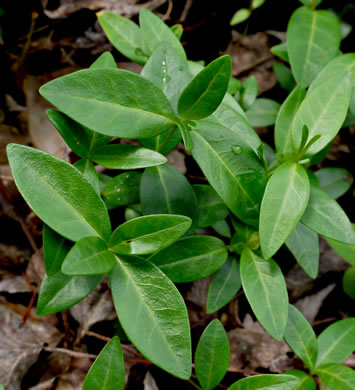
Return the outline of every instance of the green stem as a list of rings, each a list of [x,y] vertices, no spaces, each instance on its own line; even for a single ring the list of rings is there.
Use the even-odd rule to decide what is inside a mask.
[[[312,6],[311,4],[312,10],[314,10],[316,9],[316,1],[318,0],[312,0]]]
[[[188,384],[189,383],[194,387],[197,389],[202,390],[204,390],[194,382],[192,380],[188,380]]]

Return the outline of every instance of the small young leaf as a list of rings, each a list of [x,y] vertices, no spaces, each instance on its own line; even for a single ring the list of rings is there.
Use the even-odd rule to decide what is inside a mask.
[[[246,378],[242,379],[238,381],[228,388],[228,390],[289,390],[293,390],[299,381],[299,379],[294,376],[281,374],[275,375],[270,375],[266,374],[264,375],[259,375]]]
[[[297,370],[290,370],[285,372],[286,375],[292,375],[300,379],[300,380],[296,386],[291,388],[293,389],[291,390],[316,390],[316,384],[311,376],[307,374],[303,371]]]
[[[154,215],[139,217],[129,221],[121,225],[113,232],[110,243],[111,248],[118,254],[149,254],[162,249],[170,245],[185,233],[191,227],[191,219],[185,216],[173,215]]]
[[[329,245],[335,250],[338,255],[349,263],[353,265],[355,265],[355,243],[353,244],[346,244],[342,242],[334,240],[326,237],[326,239]],[[352,228],[355,235],[355,224],[352,224]]]
[[[100,282],[102,278],[102,275],[88,276],[72,276],[64,275],[60,270],[58,272],[52,275],[45,275],[40,288],[37,306],[37,312],[38,316],[45,316],[66,310],[78,303],[94,290]]]
[[[129,59],[139,64],[144,64],[148,58],[148,53],[144,53],[144,42],[142,33],[139,27],[131,20],[122,16],[105,11],[100,11],[97,15],[99,22],[106,35],[115,48]]]
[[[228,253],[223,242],[216,237],[204,236],[194,236],[182,238],[167,248],[151,256],[148,260],[159,267],[174,283],[190,282],[201,279],[210,275],[222,266],[227,259]]]
[[[284,163],[274,172],[267,185],[261,205],[260,218],[260,226],[259,230],[261,250],[266,259],[274,255],[290,235],[300,220],[307,206],[310,190],[309,180],[306,172],[303,167],[298,164],[290,161]]]
[[[112,144],[101,147],[92,154],[92,159],[98,164],[110,169],[120,169],[124,170],[129,169],[136,169],[165,164],[168,160],[162,155],[152,150],[128,144]]]
[[[286,245],[304,271],[313,279],[317,278],[318,273],[319,261],[319,244],[318,235],[312,230],[300,222],[299,222],[291,234],[286,241]]]
[[[180,96],[178,103],[178,113],[185,119],[201,119],[210,115],[214,112],[222,101],[227,91],[230,77],[231,76],[232,62],[230,56],[222,56],[212,62],[206,67],[189,83]]]
[[[91,367],[84,381],[82,389],[85,390],[110,390],[114,389],[119,390],[123,390],[125,385],[125,369],[123,352],[121,347],[119,338],[116,336],[109,341],[100,353]]]
[[[305,87],[297,86],[290,94],[281,106],[276,119],[275,128],[275,144],[278,158],[281,162],[288,159],[293,155],[292,142],[292,124],[296,113],[305,96],[306,92]]]
[[[306,210],[302,218],[302,222],[307,226],[316,232],[330,238],[349,244],[354,245],[355,237],[351,223],[345,213],[339,205],[333,198],[320,188],[312,184],[311,183],[311,188],[309,202]]]
[[[181,93],[191,80],[186,59],[182,58],[179,53],[167,42],[165,41],[160,43],[142,70],[141,75],[152,82],[162,90],[169,100],[175,111],[177,111],[177,105],[179,97]]]
[[[284,338],[286,342],[294,353],[303,360],[305,364],[311,371],[314,369],[317,357],[317,343],[316,336],[310,324],[299,310],[293,306],[289,304],[288,320]]]
[[[231,230],[226,220],[221,220],[219,221],[218,221],[211,226],[215,232],[224,237],[230,238],[231,236]]]
[[[327,327],[318,337],[318,349],[317,368],[328,363],[341,363],[347,359],[355,349],[355,318],[350,318],[338,321]]]
[[[291,92],[295,86],[295,81],[291,72],[290,68],[283,64],[277,61],[273,61],[273,69],[276,76],[281,87],[282,88],[289,92]]]
[[[302,3],[307,6],[312,6],[314,3],[317,7],[322,1],[323,0],[316,0],[315,4],[313,0],[298,0]]]
[[[251,5],[252,9],[256,9],[262,6],[265,2],[265,0],[252,0],[252,4]]]
[[[229,257],[222,267],[213,275],[209,287],[207,303],[207,313],[213,313],[217,311],[231,301],[236,294],[239,290],[241,286],[240,271],[240,262],[233,257]]]
[[[100,186],[99,177],[94,165],[87,159],[83,159],[74,163],[74,167],[78,169],[92,186],[99,195],[100,195]]]
[[[116,265],[115,255],[108,249],[106,242],[97,237],[85,237],[76,243],[67,255],[62,266],[62,272],[66,275],[99,275],[107,273]]]
[[[146,260],[138,257],[120,255],[116,266],[110,274],[110,284],[115,307],[121,324],[128,337],[141,353],[159,367],[182,379],[188,379],[191,374],[191,349],[190,330],[187,312],[183,299],[174,285],[166,275],[157,267]]]
[[[77,122],[99,133],[124,138],[144,138],[158,135],[172,126],[178,120],[168,100],[161,90],[151,82],[140,76],[129,71],[117,69],[88,69],[78,71],[51,81],[40,88],[41,95]]]
[[[322,168],[315,172],[315,174],[318,178],[320,187],[331,196],[336,199],[346,193],[351,186],[353,182],[353,178],[350,172],[343,168],[336,168],[328,167],[326,168]]]
[[[307,87],[329,61],[337,55],[339,48],[341,38],[341,34],[339,24],[335,17],[327,11],[314,11],[306,7],[299,7],[292,15],[287,28],[287,40],[288,50],[292,71],[298,84]]]
[[[141,144],[145,147],[156,151],[165,155],[173,149],[180,143],[182,139],[181,132],[179,131],[177,126],[173,126],[173,127],[166,131],[154,137],[146,138],[139,140]]]
[[[275,339],[280,341],[283,338],[287,323],[288,311],[288,298],[285,280],[281,271],[277,264],[271,259],[265,260],[253,252],[249,248],[245,248],[242,252],[240,270],[242,283],[244,291],[254,313],[261,324]]]
[[[104,200],[108,202],[113,207],[123,206],[128,205],[139,203],[139,190],[142,173],[138,172],[126,172],[118,175],[107,182],[102,193]]]
[[[45,266],[46,274],[50,276],[56,273],[61,270],[61,266],[67,254],[72,246],[72,243],[71,243],[48,226],[49,225],[43,224],[43,254]]]
[[[289,61],[289,57],[287,47],[287,42],[283,42],[279,44],[272,47],[270,50],[272,53],[288,63]]]
[[[240,97],[240,103],[244,110],[248,110],[254,103],[256,99],[258,92],[258,84],[256,79],[255,76],[249,76],[242,84],[242,91]]]
[[[198,207],[193,189],[185,176],[180,173],[177,169],[167,164],[161,166],[149,168],[144,171],[141,181],[140,188],[140,197],[143,213],[144,215],[157,214],[169,214],[184,215],[192,219],[193,223],[193,228],[196,226],[198,214]]]
[[[253,127],[263,127],[270,126],[274,124],[276,120],[278,112],[280,108],[280,104],[274,100],[263,98],[258,98],[254,103],[249,109],[246,113],[248,119],[250,123]]]
[[[182,59],[186,59],[186,55],[184,49],[179,40],[176,36],[164,22],[157,16],[146,8],[142,7],[140,11],[139,20],[144,39],[152,54],[156,50],[157,46],[162,42],[167,42],[179,55]]]
[[[48,118],[55,128],[56,128],[73,152],[83,159],[90,158],[93,151],[108,143],[111,139],[111,137],[97,133],[81,125],[70,118],[66,115],[53,109],[46,110],[46,113]]]
[[[331,390],[353,390],[355,387],[355,371],[348,367],[343,366],[339,364],[325,364],[315,370],[315,374],[317,374]]]
[[[243,22],[249,18],[251,13],[249,9],[243,8],[241,8],[234,14],[230,22],[230,25],[233,26],[239,24]]]
[[[33,210],[43,221],[60,234],[69,239],[75,241],[87,236],[99,236],[107,240],[111,233],[110,222],[106,207],[93,188],[76,168],[65,162],[44,152],[29,147],[13,144],[8,144],[7,151],[10,165],[16,184],[25,200]]]
[[[172,26],[169,28],[180,41],[183,33],[183,26],[180,24],[176,24]]]
[[[253,226],[258,226],[259,208],[267,179],[267,175],[264,167],[256,155],[253,149],[246,143],[242,135],[239,135],[220,125],[207,121],[199,121],[196,130],[191,131],[191,135],[194,145],[192,155],[200,167],[210,184],[234,214],[242,221]],[[231,150],[233,146],[238,148],[238,154]]]
[[[90,67],[92,69],[100,69],[104,68],[105,69],[109,69],[111,68],[116,69],[117,67],[116,63],[114,58],[110,52],[105,52],[101,55],[100,55]]]
[[[228,208],[212,187],[208,185],[192,185],[193,189],[197,199],[199,213],[198,220],[198,227],[207,227],[212,225],[217,222],[226,218],[228,214]]]
[[[343,278],[343,288],[345,293],[350,297],[354,299],[355,299],[355,267],[353,266],[352,266],[345,271]]]
[[[196,375],[201,385],[204,390],[212,390],[220,383],[227,371],[229,365],[230,355],[230,347],[228,338],[222,323],[217,319],[215,319],[206,327],[197,345],[195,356],[195,365]]]

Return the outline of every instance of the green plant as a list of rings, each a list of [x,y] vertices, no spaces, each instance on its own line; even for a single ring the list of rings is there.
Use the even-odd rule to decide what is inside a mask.
[[[329,12],[316,10],[314,1],[310,7],[301,7],[292,14],[287,33],[287,45],[273,51],[290,62],[292,74],[297,84],[283,104],[256,99],[257,86],[253,78],[241,85],[231,77],[231,59],[225,55],[205,66],[187,60],[175,27],[170,29],[156,16],[143,8],[140,15],[140,28],[130,20],[107,12],[97,14],[101,25],[114,46],[131,60],[144,65],[141,75],[118,69],[110,53],[104,53],[91,67],[49,82],[39,92],[61,111],[48,110],[48,117],[80,160],[73,166],[48,154],[28,147],[12,144],[6,149],[16,184],[27,203],[45,223],[43,240],[46,275],[41,285],[37,309],[40,316],[68,309],[94,290],[105,273],[109,274],[112,295],[119,320],[128,337],[141,353],[158,366],[181,379],[190,379],[192,358],[189,323],[185,304],[174,283],[190,282],[213,274],[209,288],[207,312],[213,313],[229,302],[242,286],[254,313],[264,328],[278,341],[284,337],[313,373],[318,374],[331,389],[342,390],[350,389],[345,381],[337,383],[336,373],[344,371],[350,382],[354,380],[354,371],[339,365],[354,346],[354,341],[338,342],[339,357],[314,365],[317,352],[312,329],[299,313],[289,304],[285,280],[279,266],[272,258],[284,243],[304,270],[314,279],[318,274],[318,235],[350,245],[354,245],[354,233],[349,219],[333,197],[348,190],[350,182],[339,179],[339,172],[312,171],[314,165],[323,159],[331,142],[352,110],[355,81],[355,54],[339,55],[340,33],[339,23]],[[221,323],[213,321],[200,339],[195,358],[197,376],[204,390],[213,388],[223,377],[228,365],[229,346]],[[89,373],[84,385],[85,390],[108,388],[113,384],[121,390],[124,386],[124,364],[119,339],[113,338],[101,353]],[[178,171],[167,163],[165,155],[182,140],[210,184],[193,185]],[[304,374],[291,373],[291,375],[266,375],[242,379],[229,389],[301,389]],[[249,120],[256,126],[275,123],[275,151],[261,141],[250,125]],[[126,221],[112,231],[108,210],[124,206]],[[333,329],[354,322],[350,319],[332,325],[318,341],[318,357],[322,352],[324,341],[332,338]],[[211,227],[229,242],[210,236],[193,236],[197,227]],[[124,172],[113,178],[98,174],[93,163]],[[138,139],[142,146],[111,143],[112,137]],[[299,344],[304,334],[309,334],[310,347]]]

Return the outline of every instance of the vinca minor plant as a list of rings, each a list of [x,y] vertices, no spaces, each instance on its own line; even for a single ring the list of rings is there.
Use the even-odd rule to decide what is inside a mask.
[[[108,12],[99,12],[98,18],[107,36],[118,51],[144,68],[139,75],[118,68],[110,52],[104,53],[90,67],[56,79],[41,87],[40,93],[59,110],[47,111],[48,118],[80,160],[73,165],[36,149],[14,144],[7,146],[8,158],[17,187],[30,207],[44,222],[43,241],[46,275],[40,287],[37,311],[42,316],[65,310],[79,302],[97,287],[104,275],[108,274],[114,303],[119,321],[128,338],[147,359],[176,377],[189,380],[192,368],[191,336],[186,306],[175,284],[194,281],[211,275],[206,312],[214,313],[228,303],[242,287],[256,318],[275,340],[285,339],[289,346],[304,362],[309,373],[295,371],[280,375],[263,375],[241,379],[229,389],[315,389],[311,375],[318,375],[331,390],[355,389],[355,372],[341,364],[355,348],[355,319],[346,319],[329,326],[317,339],[309,323],[297,309],[289,305],[285,280],[279,266],[272,258],[284,244],[311,278],[317,277],[319,256],[318,233],[340,246],[354,246],[354,232],[347,216],[335,199],[351,185],[336,171],[315,170],[315,165],[323,159],[340,128],[353,120],[355,113],[355,53],[340,54],[341,34],[338,21],[329,11],[315,9],[317,2],[304,0],[289,21],[286,43],[273,48],[273,53],[283,59],[282,70],[293,90],[282,104],[257,98],[257,83],[251,78],[241,84],[231,77],[231,57],[223,56],[205,66],[188,60],[180,41],[182,29],[178,26],[168,27],[157,16],[143,8],[140,14],[140,27],[130,20]],[[205,330],[198,344],[194,358],[196,376],[204,390],[213,389],[225,375],[229,362],[229,342],[222,324],[214,319]],[[120,341],[117,336],[108,343],[90,369],[83,389],[123,389],[125,384],[124,362]],[[209,184],[191,184],[164,156],[182,141],[204,174]],[[262,142],[251,126],[271,125],[275,122],[275,150]],[[126,221],[112,228],[108,210],[122,207]],[[114,177],[96,173],[95,164],[122,172]],[[196,235],[197,228],[211,228],[222,236]],[[139,140],[134,144],[118,143],[117,139]]]

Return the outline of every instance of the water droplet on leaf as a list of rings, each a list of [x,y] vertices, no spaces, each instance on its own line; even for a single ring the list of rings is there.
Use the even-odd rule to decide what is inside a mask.
[[[233,145],[231,148],[232,152],[236,155],[237,155],[241,154],[243,150],[242,149],[239,145]]]

